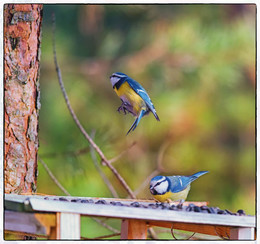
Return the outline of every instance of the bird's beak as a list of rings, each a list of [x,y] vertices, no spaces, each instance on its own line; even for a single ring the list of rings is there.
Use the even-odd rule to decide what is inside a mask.
[[[150,187],[150,190],[151,194],[155,194],[155,191],[153,187]]]

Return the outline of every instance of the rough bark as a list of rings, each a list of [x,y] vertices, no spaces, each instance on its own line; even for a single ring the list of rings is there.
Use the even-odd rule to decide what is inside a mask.
[[[4,149],[5,193],[30,193],[36,191],[37,173],[38,132],[38,116],[40,107],[39,78],[40,45],[41,35],[42,9],[42,5],[32,4],[6,4],[4,7],[4,77],[5,134]]]

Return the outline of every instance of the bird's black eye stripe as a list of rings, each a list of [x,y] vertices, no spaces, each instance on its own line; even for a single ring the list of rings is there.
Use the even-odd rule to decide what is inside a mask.
[[[111,75],[110,78],[116,78],[114,77],[119,78],[123,78],[121,76],[115,75]]]
[[[154,186],[155,187],[161,184],[161,182],[157,182]]]

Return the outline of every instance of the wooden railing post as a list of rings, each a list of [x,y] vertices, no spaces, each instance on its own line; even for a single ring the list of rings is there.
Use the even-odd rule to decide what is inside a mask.
[[[146,221],[133,219],[124,219],[122,220],[121,229],[121,239],[147,239],[147,226]]]
[[[239,227],[235,228],[231,228],[230,231],[230,239],[233,240],[254,240],[255,238],[255,228]]]
[[[63,213],[57,212],[57,228],[56,226],[57,239],[64,240],[80,240],[80,214],[68,213]]]

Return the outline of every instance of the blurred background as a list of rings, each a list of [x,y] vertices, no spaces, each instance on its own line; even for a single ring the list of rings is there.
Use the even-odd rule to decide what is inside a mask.
[[[193,183],[187,201],[208,201],[210,205],[233,211],[244,209],[247,214],[255,215],[255,178],[256,174],[255,153],[255,64],[256,60],[255,13],[256,9],[255,5],[210,5],[44,5],[44,12],[42,34],[40,82],[41,96],[41,104],[39,130],[40,144],[39,155],[68,192],[74,196],[113,197],[97,171],[87,142],[76,126],[67,108],[59,86],[52,55],[52,29],[51,18],[53,11],[56,16],[56,38],[57,56],[63,79],[72,107],[87,132],[92,135],[108,159],[113,158],[124,152],[123,156],[113,164],[140,199],[151,199],[147,179],[157,173],[168,175],[189,175],[205,169],[211,172]],[[109,78],[113,72],[123,72],[142,84],[149,94],[161,120],[157,122],[152,114],[143,118],[135,131],[125,136],[134,119],[130,114],[124,115],[116,111],[121,102],[113,90]],[[39,164],[38,193],[65,195],[53,182],[41,164]],[[82,220],[85,235],[89,237],[111,233],[91,220]],[[122,199],[129,196],[106,166],[100,166]],[[110,224],[120,230],[120,222],[111,219]],[[167,233],[161,233],[162,238],[168,238]],[[85,228],[85,222],[91,223],[90,227]]]

